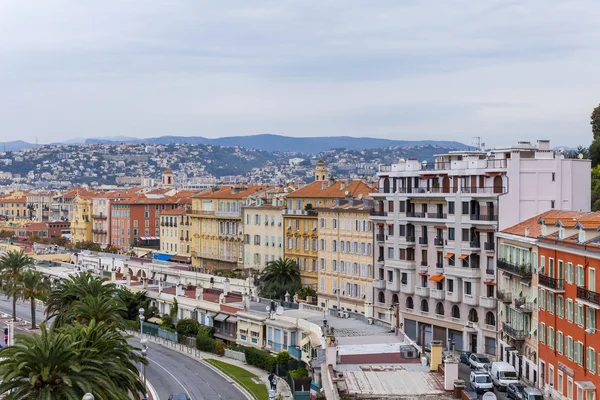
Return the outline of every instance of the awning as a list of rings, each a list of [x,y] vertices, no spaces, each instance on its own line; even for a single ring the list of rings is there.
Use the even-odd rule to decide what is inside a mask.
[[[470,256],[467,254],[462,254],[459,258],[460,260],[464,260],[468,258]]]
[[[238,321],[237,317],[233,316],[230,316],[227,320],[228,323],[237,323]]]
[[[422,272],[420,272],[419,275],[424,276],[429,276],[430,274]]]
[[[487,285],[492,286],[496,286],[496,282],[490,281],[484,281],[484,284]]]
[[[454,257],[454,253],[447,253],[444,257],[445,259],[449,259],[453,257]]]
[[[597,389],[596,388],[594,384],[590,381],[576,381],[575,384],[584,391],[593,390]]]
[[[393,222],[388,222],[387,225],[389,226],[393,226],[394,225]]]
[[[153,252],[152,257],[154,260],[165,261],[169,261],[173,256],[174,255],[159,253],[154,253]],[[143,238],[142,240],[144,240]]]
[[[431,179],[436,177],[436,175],[434,174],[429,174],[427,175],[421,175],[421,179]]]
[[[429,278],[429,280],[433,281],[438,282],[442,281],[444,278],[444,276],[442,275],[434,275]]]
[[[310,340],[310,338],[308,334],[305,338],[300,341],[299,346],[302,347],[307,344]]]
[[[310,331],[309,335],[309,339],[312,347],[320,347],[321,345],[321,341],[319,336],[316,332],[312,331]]]
[[[385,224],[381,223],[377,223],[377,226],[382,226]]]
[[[187,264],[191,263],[191,258],[187,256],[182,256],[176,255],[171,257],[170,261],[183,263],[187,263]]]
[[[486,172],[485,175],[489,177],[492,176],[502,176],[503,174],[503,172]]]
[[[213,320],[217,322],[221,322],[225,321],[228,317],[228,315],[220,313],[213,318]]]
[[[443,225],[444,226],[437,225],[433,227],[436,229],[447,229],[447,226]]]
[[[150,317],[147,322],[155,324],[162,324],[162,319],[155,317]]]

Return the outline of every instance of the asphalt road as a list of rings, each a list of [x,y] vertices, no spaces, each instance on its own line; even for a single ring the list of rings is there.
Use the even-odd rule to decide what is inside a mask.
[[[155,343],[149,342],[148,356],[149,362],[146,373],[147,379],[155,389],[160,400],[167,400],[170,394],[179,393],[186,393],[193,400],[217,399],[232,400],[245,400],[246,398],[238,389],[207,366],[193,359]],[[27,321],[31,321],[30,303],[17,302],[17,317]],[[0,296],[0,312],[12,315],[12,301],[4,296]],[[36,310],[37,323],[44,320],[44,311],[41,307]],[[131,342],[140,348],[139,338],[133,338]]]
[[[459,366],[459,379],[461,379],[465,381],[468,390],[471,391],[470,385],[469,384],[469,380],[471,371],[470,367],[465,364],[460,363]],[[495,389],[494,388],[494,393],[497,397],[498,400],[509,400],[506,396],[506,392],[501,392]],[[482,395],[478,395],[478,399],[482,397]]]

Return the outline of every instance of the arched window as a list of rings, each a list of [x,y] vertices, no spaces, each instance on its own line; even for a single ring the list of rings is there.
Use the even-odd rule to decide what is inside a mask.
[[[421,311],[427,312],[429,311],[428,304],[427,300],[423,299],[421,302]]]
[[[406,308],[409,309],[414,309],[414,305],[412,297],[407,297],[406,302]]]
[[[495,316],[492,311],[488,312],[487,312],[485,321],[487,325],[495,326],[496,325],[496,321]]]
[[[385,178],[383,181],[384,193],[390,193],[390,183],[389,178]]]
[[[378,295],[378,302],[381,303],[385,303],[385,296],[383,291],[380,291]]]
[[[436,314],[439,315],[444,315],[444,307],[442,303],[440,302],[439,301],[436,305]]]
[[[392,299],[392,304],[399,304],[399,299],[397,294],[393,294]]]
[[[478,321],[478,315],[476,310],[472,308],[473,309],[470,309],[468,317],[468,321],[477,323]]]
[[[452,310],[452,318],[460,318],[460,309],[457,305],[453,305]]]

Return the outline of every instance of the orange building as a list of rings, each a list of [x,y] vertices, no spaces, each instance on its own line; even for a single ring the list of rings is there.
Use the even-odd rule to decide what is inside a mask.
[[[596,329],[597,312],[600,308],[600,232],[600,213],[592,213],[579,218],[559,218],[550,221],[541,217],[542,232],[538,239],[539,259],[538,316],[539,320],[538,335],[540,386],[544,388],[551,383],[553,398],[588,400],[597,399],[600,388],[600,336]],[[548,230],[553,224],[555,232],[549,234]]]

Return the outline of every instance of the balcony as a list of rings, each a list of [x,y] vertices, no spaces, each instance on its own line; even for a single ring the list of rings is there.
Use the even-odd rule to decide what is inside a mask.
[[[496,309],[497,307],[497,299],[492,297],[488,297],[480,296],[480,300],[479,302],[481,307],[491,309]]]
[[[481,278],[481,269],[478,267],[473,268],[454,265],[448,265],[444,267],[444,273],[447,275],[463,278],[473,279],[474,278]]]
[[[386,286],[386,284],[385,280],[379,279],[374,279],[373,282],[373,287],[374,289],[385,290]]]
[[[237,336],[235,330],[229,330],[221,328],[214,328],[214,335],[221,338],[228,339],[232,340],[231,339],[235,340]]]
[[[400,291],[401,292],[405,294],[414,294],[414,285],[404,284],[405,283],[401,284]]]
[[[407,218],[425,218],[426,214],[427,213],[421,212],[407,212],[406,215]]]
[[[426,237],[420,237],[419,240],[419,244],[422,245],[428,245],[428,238]]]
[[[447,214],[441,213],[427,213],[427,218],[436,219],[445,219],[447,218]]]
[[[387,281],[386,284],[386,289],[388,290],[397,292],[400,291],[400,283],[398,280],[390,282],[391,281]]]
[[[444,290],[434,289],[430,289],[430,297],[433,299],[440,300],[444,300],[445,298],[445,292]]]
[[[93,214],[92,217],[94,219],[100,220],[104,220],[107,219],[107,216],[103,214]]]
[[[564,280],[555,278],[541,274],[539,275],[538,276],[538,281],[539,285],[546,287],[555,291],[564,292]]]
[[[463,303],[469,305],[474,306],[478,306],[479,302],[478,303],[479,298],[477,296],[470,294],[464,294],[463,299]]]
[[[445,296],[447,301],[455,303],[461,303],[462,301],[462,293],[456,290],[451,292],[450,291],[446,291]]]
[[[498,221],[498,215],[496,214],[471,214],[469,218],[473,221],[483,221],[494,222]]]
[[[502,325],[502,331],[506,334],[513,339],[517,341],[522,341],[526,339],[526,332],[523,330],[514,328],[508,325],[507,323],[503,322]]]
[[[480,242],[476,241],[471,241],[469,245],[470,248],[473,249],[480,249],[481,247]]]
[[[497,268],[501,269],[509,273],[520,277],[525,280],[531,280],[532,276],[532,269],[530,265],[517,265],[512,263],[505,260],[497,260]]]
[[[406,236],[405,238],[406,242],[410,242],[414,243],[415,241],[415,236]]]
[[[521,298],[515,298],[514,301],[514,308],[519,311],[525,313],[532,313],[533,309],[533,305],[531,301],[527,301],[527,299],[523,297]]]
[[[485,271],[486,275],[495,276],[495,271],[492,267],[492,269],[488,268],[487,267]]]
[[[387,216],[388,213],[384,211],[380,211],[372,209],[371,211],[370,209],[370,215],[373,216],[379,217],[383,217]]]
[[[495,250],[495,244],[492,242],[485,242],[484,245],[484,249],[485,251],[489,251],[494,252]]]
[[[241,211],[237,210],[239,211],[215,211],[214,214],[217,217],[241,217]],[[310,211],[306,212],[308,211],[301,210],[302,211],[306,213],[309,213]],[[313,215],[317,215],[315,211]],[[302,215],[307,215],[305,214],[299,214]],[[282,211],[286,211],[288,210],[284,210]],[[300,210],[296,210],[299,211],[301,211]]]
[[[511,303],[512,301],[512,293],[508,291],[498,291],[497,294],[497,299],[504,303]]]
[[[443,270],[444,266],[443,262],[436,262],[436,268],[442,270]]]
[[[444,239],[442,238],[435,238],[434,241],[434,246],[443,247],[444,245]]]
[[[385,242],[386,239],[384,234],[376,234],[376,241],[379,242]]]
[[[598,293],[594,291],[589,290],[583,287],[577,287],[577,298],[583,300],[596,306],[600,306],[600,293]]]
[[[416,288],[415,286],[415,293],[416,295],[424,297],[428,297],[429,295],[429,290],[431,290],[427,287],[421,287],[417,286]]]

